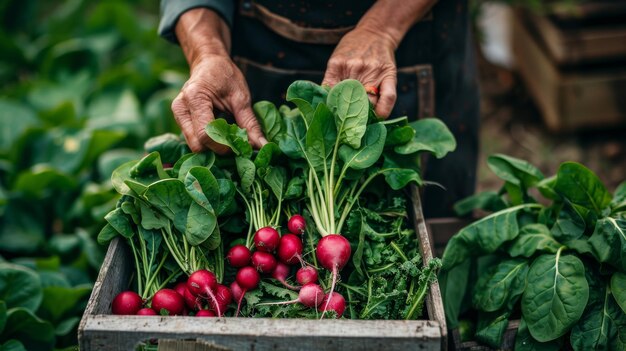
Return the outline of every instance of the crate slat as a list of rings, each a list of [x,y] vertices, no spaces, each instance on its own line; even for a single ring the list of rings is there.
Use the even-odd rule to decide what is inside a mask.
[[[426,299],[427,320],[396,321],[390,320],[330,320],[243,318],[224,317],[220,318],[203,318],[176,316],[120,316],[110,315],[110,304],[114,296],[127,288],[133,266],[129,252],[122,241],[116,237],[110,244],[105,259],[79,327],[79,347],[84,351],[133,350],[138,343],[148,340],[163,340],[163,345],[159,344],[160,349],[171,350],[277,350],[403,350],[407,349],[436,350],[447,350],[447,333],[440,291],[437,283],[432,284]],[[411,187],[413,204],[411,212],[417,235],[421,243],[420,251],[426,263],[432,257],[431,240],[425,224],[417,187]]]

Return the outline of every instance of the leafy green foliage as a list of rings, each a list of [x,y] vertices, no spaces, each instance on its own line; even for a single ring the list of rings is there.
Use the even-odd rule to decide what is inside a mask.
[[[512,316],[521,314],[522,322],[517,333],[516,350],[553,350],[561,348],[569,335],[569,341],[574,350],[603,349],[623,349],[626,332],[623,322],[626,317],[623,307],[626,273],[624,208],[620,205],[623,200],[623,186],[618,187],[614,195],[610,194],[594,173],[580,164],[569,162],[563,163],[554,177],[545,178],[536,168],[524,161],[501,155],[489,157],[489,167],[506,182],[500,191],[476,195],[457,204],[457,211],[466,214],[477,208],[494,212],[464,228],[450,240],[443,256],[442,287],[447,320],[455,327],[465,311],[461,307],[468,289],[479,318],[474,338],[494,348],[501,347],[502,331]],[[532,188],[537,188],[548,200],[540,204],[529,195]],[[448,283],[452,275],[461,286]],[[516,274],[526,270],[523,278]],[[476,283],[469,277],[477,277]],[[524,279],[515,284],[517,278]]]

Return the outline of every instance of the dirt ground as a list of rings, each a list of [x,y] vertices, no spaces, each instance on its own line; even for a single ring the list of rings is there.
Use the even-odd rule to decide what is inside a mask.
[[[482,99],[481,104],[482,123],[481,130],[481,150],[479,162],[477,190],[496,190],[503,184],[487,167],[486,160],[489,155],[496,153],[502,153],[527,160],[538,168],[547,176],[553,175],[563,161],[573,161],[580,162],[598,174],[609,190],[613,191],[622,181],[626,180],[626,128],[588,131],[566,134],[558,134],[548,131],[543,122],[540,112],[529,95],[523,83],[516,73],[493,65],[481,57],[478,61]],[[626,91],[623,96],[626,100]]]

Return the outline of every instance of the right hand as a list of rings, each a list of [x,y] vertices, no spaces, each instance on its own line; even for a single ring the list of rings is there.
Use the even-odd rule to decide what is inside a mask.
[[[181,91],[172,103],[172,109],[175,118],[182,131],[191,150],[195,152],[201,151],[207,148],[219,153],[226,153],[226,147],[211,140],[205,132],[205,126],[215,119],[214,109],[232,113],[239,126],[247,130],[249,139],[252,145],[259,148],[267,142],[264,137],[255,115],[252,110],[249,89],[242,73],[228,56],[218,55],[211,55],[198,60],[191,69],[190,78],[184,85]]]

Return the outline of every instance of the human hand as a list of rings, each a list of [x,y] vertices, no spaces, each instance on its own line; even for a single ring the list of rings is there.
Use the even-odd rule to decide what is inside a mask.
[[[233,114],[238,125],[246,129],[252,146],[259,148],[267,142],[264,137],[259,124],[251,107],[251,100],[248,86],[240,70],[228,56],[220,55],[211,55],[197,60],[191,67],[190,78],[184,85],[181,91],[171,104],[174,116],[184,135],[191,150],[195,152],[208,148],[218,153],[226,153],[226,147],[211,140],[205,131],[205,126],[215,119],[214,109],[229,112]]]
[[[335,49],[328,62],[324,79],[322,83],[332,86],[345,79],[355,79],[360,81],[366,88],[370,100],[375,107],[376,115],[387,119],[396,101],[397,70],[394,53],[397,45],[392,38],[382,33],[366,28],[358,26],[343,37]]]

